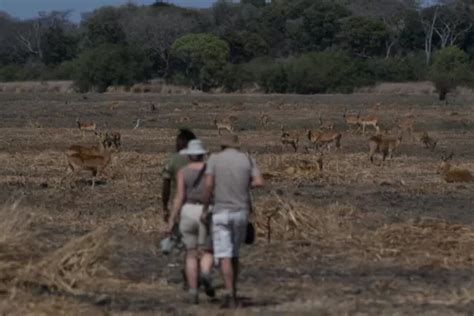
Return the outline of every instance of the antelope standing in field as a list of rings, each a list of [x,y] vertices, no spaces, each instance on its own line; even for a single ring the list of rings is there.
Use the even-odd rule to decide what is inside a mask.
[[[112,153],[110,149],[113,143],[112,139],[107,136],[101,136],[101,140],[99,145],[94,145],[90,146],[79,144],[71,145],[66,152],[66,156],[68,165],[67,173],[61,181],[61,184],[64,179],[72,173],[71,180],[75,179],[81,170],[91,171],[93,176],[92,181],[92,188],[96,187],[95,186],[97,174],[107,174],[104,169],[107,167],[111,160]]]
[[[319,129],[322,130],[334,130],[335,125],[334,122],[328,120],[324,121],[323,120],[320,112],[319,115],[319,122],[320,124]]]
[[[136,121],[136,123],[134,127],[133,126],[133,130],[140,128],[141,119],[140,121],[139,117]]]
[[[420,140],[425,147],[426,148],[432,150],[430,151],[434,151],[434,150],[437,145],[437,141],[433,138],[426,132],[425,132],[421,135]]]
[[[79,118],[77,118],[76,121],[76,123],[79,129],[82,130],[87,131],[91,131],[95,132],[97,127],[96,123],[90,122],[80,122]]]
[[[119,149],[121,146],[121,133],[117,131],[112,131],[107,133],[108,137],[110,137],[115,148],[115,149]]]
[[[409,136],[412,137],[414,130],[414,124],[415,122],[413,118],[414,117],[408,116],[405,117],[397,120],[397,127],[400,129],[401,133],[408,133]]]
[[[267,127],[270,123],[270,119],[269,115],[262,113],[261,114],[260,119],[260,123],[262,127]]]
[[[120,105],[120,101],[113,101],[115,102],[111,102],[109,106],[109,110],[111,111],[115,111],[118,107]]]
[[[340,141],[342,137],[343,136],[339,133],[334,131],[329,131],[325,132],[321,131],[315,131],[308,130],[307,133],[308,140],[319,148],[323,146],[325,146],[328,151],[331,149],[331,145],[334,143],[337,149],[338,148],[339,149],[341,145],[340,146]]]
[[[359,116],[359,120],[358,118],[359,124],[359,128],[361,125],[363,135],[365,135],[365,131],[367,126],[372,126],[376,131],[376,133],[378,133],[380,129],[379,130],[378,121],[378,117],[373,115],[369,115],[365,116]]]
[[[107,123],[105,123],[104,126],[105,133],[103,133],[101,129],[97,129],[96,132],[96,136],[97,134],[100,138],[101,137],[104,135],[112,141],[112,143],[117,151],[121,146],[121,133],[117,131],[109,131],[107,127]]]
[[[349,128],[350,129],[354,126],[359,127],[360,125],[359,120],[360,114],[360,110],[357,115],[353,114],[347,114],[347,110],[346,108],[343,114],[343,118],[346,124]]]
[[[468,170],[459,168],[453,169],[449,161],[453,159],[454,154],[452,153],[446,158],[443,156],[441,157],[442,161],[438,168],[437,173],[440,174],[447,183],[466,182],[474,182],[474,177],[472,173]]]
[[[97,127],[96,123],[92,122],[81,122],[78,117],[76,120],[76,122],[77,126],[82,133],[83,137],[85,136],[85,132],[87,131],[96,133]]]
[[[218,133],[218,135],[221,135],[221,130],[226,130],[231,133],[235,132],[234,131],[233,124],[233,120],[234,122],[235,118],[231,116],[227,116],[220,119],[217,118],[217,116],[214,120],[214,124],[217,129]]]
[[[401,133],[398,137],[388,137],[380,135],[375,135],[369,139],[369,160],[374,164],[374,158],[373,160],[374,154],[378,152],[382,153],[383,157],[382,162],[384,162],[387,156],[392,159],[394,151],[400,146],[402,139]]]
[[[282,127],[281,128],[281,138],[282,150],[285,145],[289,145],[293,148],[294,152],[297,152],[299,143],[299,137],[298,133],[291,133],[287,131]]]
[[[180,124],[187,123],[191,122],[191,118],[187,116],[180,116],[179,118],[175,120],[175,122]]]

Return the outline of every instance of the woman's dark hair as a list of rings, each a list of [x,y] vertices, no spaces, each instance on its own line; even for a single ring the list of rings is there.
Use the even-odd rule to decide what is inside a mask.
[[[188,155],[190,161],[193,162],[200,162],[204,161],[204,155]]]
[[[190,141],[196,139],[196,136],[191,130],[187,129],[180,129],[180,131],[176,139],[176,148],[177,152],[181,151],[181,150],[186,148],[189,142]]]

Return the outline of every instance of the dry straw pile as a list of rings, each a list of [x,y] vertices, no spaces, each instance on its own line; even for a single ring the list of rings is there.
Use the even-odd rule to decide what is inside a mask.
[[[284,197],[274,193],[272,198],[255,202],[255,208],[254,219],[257,230],[260,236],[265,236],[267,240],[277,239],[280,240],[299,240],[303,239],[314,240],[325,240],[330,239],[334,241],[341,238],[345,238],[346,232],[351,229],[352,221],[361,216],[360,212],[349,205],[345,205],[333,204],[326,207],[312,205],[308,205],[302,202],[291,202]]]
[[[365,241],[369,246],[366,251],[375,258],[380,259],[400,260],[409,265],[430,265],[447,269],[451,267],[474,267],[474,230],[471,226],[449,223],[443,220],[430,218],[423,218],[401,223],[385,225],[369,236],[372,241],[371,245],[367,237]]]
[[[351,257],[355,261],[365,262],[372,261],[397,262],[407,267],[419,267],[428,266],[446,269],[464,267],[474,267],[474,228],[468,225],[452,224],[440,219],[426,218],[376,226],[370,229],[366,224],[370,222],[375,223],[376,214],[364,213],[349,205],[334,204],[326,206],[307,205],[303,202],[291,202],[275,193],[272,198],[255,202],[254,222],[259,236],[270,242],[274,240],[304,240],[316,242],[321,246],[344,252],[347,258]],[[388,222],[385,218],[382,222]]]
[[[274,182],[280,182],[289,181],[294,182],[315,181],[321,178],[323,174],[323,170],[320,169],[320,163],[322,162],[322,158],[317,155],[303,154],[294,155],[290,154],[274,155],[270,154],[271,155],[261,155],[257,156],[258,165],[262,167],[263,175],[266,181],[273,183]]]
[[[105,267],[104,263],[110,254],[112,248],[113,238],[113,227],[108,228],[100,228],[79,238],[74,239],[62,247],[38,262],[29,265],[19,272],[17,283],[18,286],[46,287],[51,291],[57,291],[78,294],[82,294],[85,287],[98,278],[103,279],[112,276],[112,273]]]

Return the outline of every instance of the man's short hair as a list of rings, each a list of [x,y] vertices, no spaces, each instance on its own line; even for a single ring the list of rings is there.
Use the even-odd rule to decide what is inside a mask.
[[[180,138],[188,142],[192,140],[196,139],[196,135],[190,130],[188,129],[180,129],[180,133],[178,134],[178,138]]]
[[[176,143],[177,151],[179,151],[182,149],[186,148],[189,142],[197,138],[195,134],[189,129],[181,129],[180,128],[179,133],[177,136]]]

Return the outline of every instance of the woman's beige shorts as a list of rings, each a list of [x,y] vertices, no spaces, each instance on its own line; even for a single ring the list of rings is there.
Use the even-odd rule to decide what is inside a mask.
[[[201,217],[203,206],[196,204],[184,204],[181,211],[179,228],[182,235],[182,239],[187,249],[197,249],[198,247],[202,249],[212,249],[212,241],[207,228],[201,221],[200,217]]]

